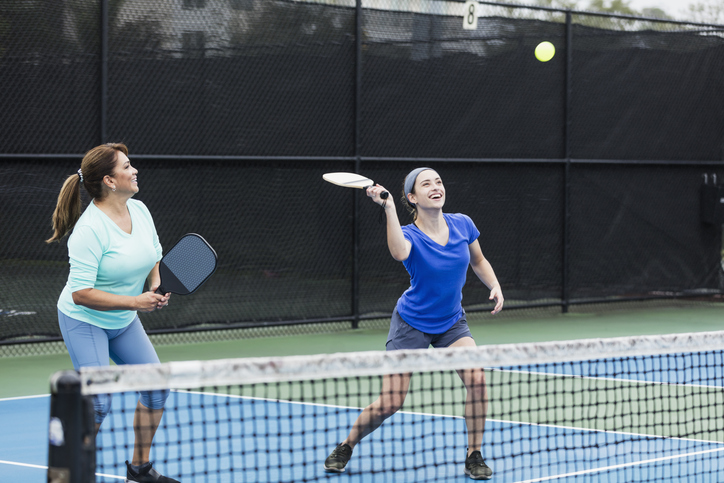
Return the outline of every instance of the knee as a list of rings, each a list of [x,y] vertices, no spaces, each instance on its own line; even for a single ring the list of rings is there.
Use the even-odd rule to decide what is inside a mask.
[[[156,390],[152,391],[145,391],[141,392],[140,398],[140,402],[147,408],[154,410],[163,409],[170,392],[169,390]]]
[[[95,396],[94,400],[94,404],[95,420],[96,424],[101,424],[107,415],[110,410],[112,400],[112,396],[109,394],[100,394]]]
[[[399,411],[404,403],[404,397],[398,397],[389,397],[381,398],[373,405],[378,415],[385,419],[386,419],[393,415],[398,411]]]
[[[467,390],[476,394],[482,397],[486,396],[486,382],[485,373],[483,369],[473,369],[467,374],[466,381]]]

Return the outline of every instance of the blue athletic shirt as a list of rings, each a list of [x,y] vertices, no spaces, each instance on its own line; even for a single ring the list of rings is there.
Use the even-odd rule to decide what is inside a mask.
[[[130,324],[136,316],[136,311],[126,310],[99,311],[75,304],[72,298],[72,293],[87,288],[93,288],[118,295],[137,296],[143,292],[145,281],[154,265],[162,258],[162,250],[151,214],[147,208],[141,201],[129,199],[127,205],[132,221],[132,234],[126,233],[92,202],[88,206],[77,222],[68,240],[70,271],[67,283],[58,300],[58,310],[67,316],[106,329],[120,329]]]
[[[442,214],[449,229],[449,239],[446,245],[442,246],[431,239],[413,224],[402,227],[403,235],[412,245],[409,256],[403,263],[410,276],[410,288],[406,290],[397,302],[397,310],[403,320],[416,329],[429,334],[440,334],[446,331],[462,317],[462,289],[466,279],[467,270],[470,260],[469,245],[479,237],[480,233],[470,218],[463,214]]]

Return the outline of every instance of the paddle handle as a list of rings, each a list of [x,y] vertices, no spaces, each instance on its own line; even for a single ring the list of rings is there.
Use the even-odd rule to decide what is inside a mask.
[[[382,191],[384,192],[380,193],[380,198],[384,200],[386,200],[389,196],[389,192],[387,191]],[[364,188],[365,190],[370,187],[372,187],[375,185],[371,185]]]

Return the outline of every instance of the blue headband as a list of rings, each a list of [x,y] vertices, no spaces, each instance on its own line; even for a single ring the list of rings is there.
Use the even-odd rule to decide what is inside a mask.
[[[404,186],[404,190],[405,198],[409,200],[408,196],[411,192],[414,186],[416,179],[421,172],[425,170],[431,170],[431,168],[424,167],[420,167],[415,169],[408,174],[405,179]],[[410,204],[415,205],[411,201]]]

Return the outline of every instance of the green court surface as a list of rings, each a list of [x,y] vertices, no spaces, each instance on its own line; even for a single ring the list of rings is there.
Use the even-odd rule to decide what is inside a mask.
[[[495,316],[479,312],[468,314],[469,324],[476,342],[480,345],[660,334],[724,330],[724,304],[681,300],[677,301],[599,305],[595,307],[580,308],[572,307],[570,313],[564,314],[558,309],[516,310],[504,311]],[[292,329],[293,335],[279,336],[251,337],[239,330],[227,340],[191,343],[170,343],[166,337],[162,342],[153,337],[161,362],[180,360],[198,360],[295,355],[376,350],[384,350],[387,332],[385,319],[371,323],[363,323],[364,328],[339,330],[331,332],[311,333]],[[56,371],[73,368],[69,356],[61,351],[51,355],[0,357],[0,398],[47,394],[49,376]]]

